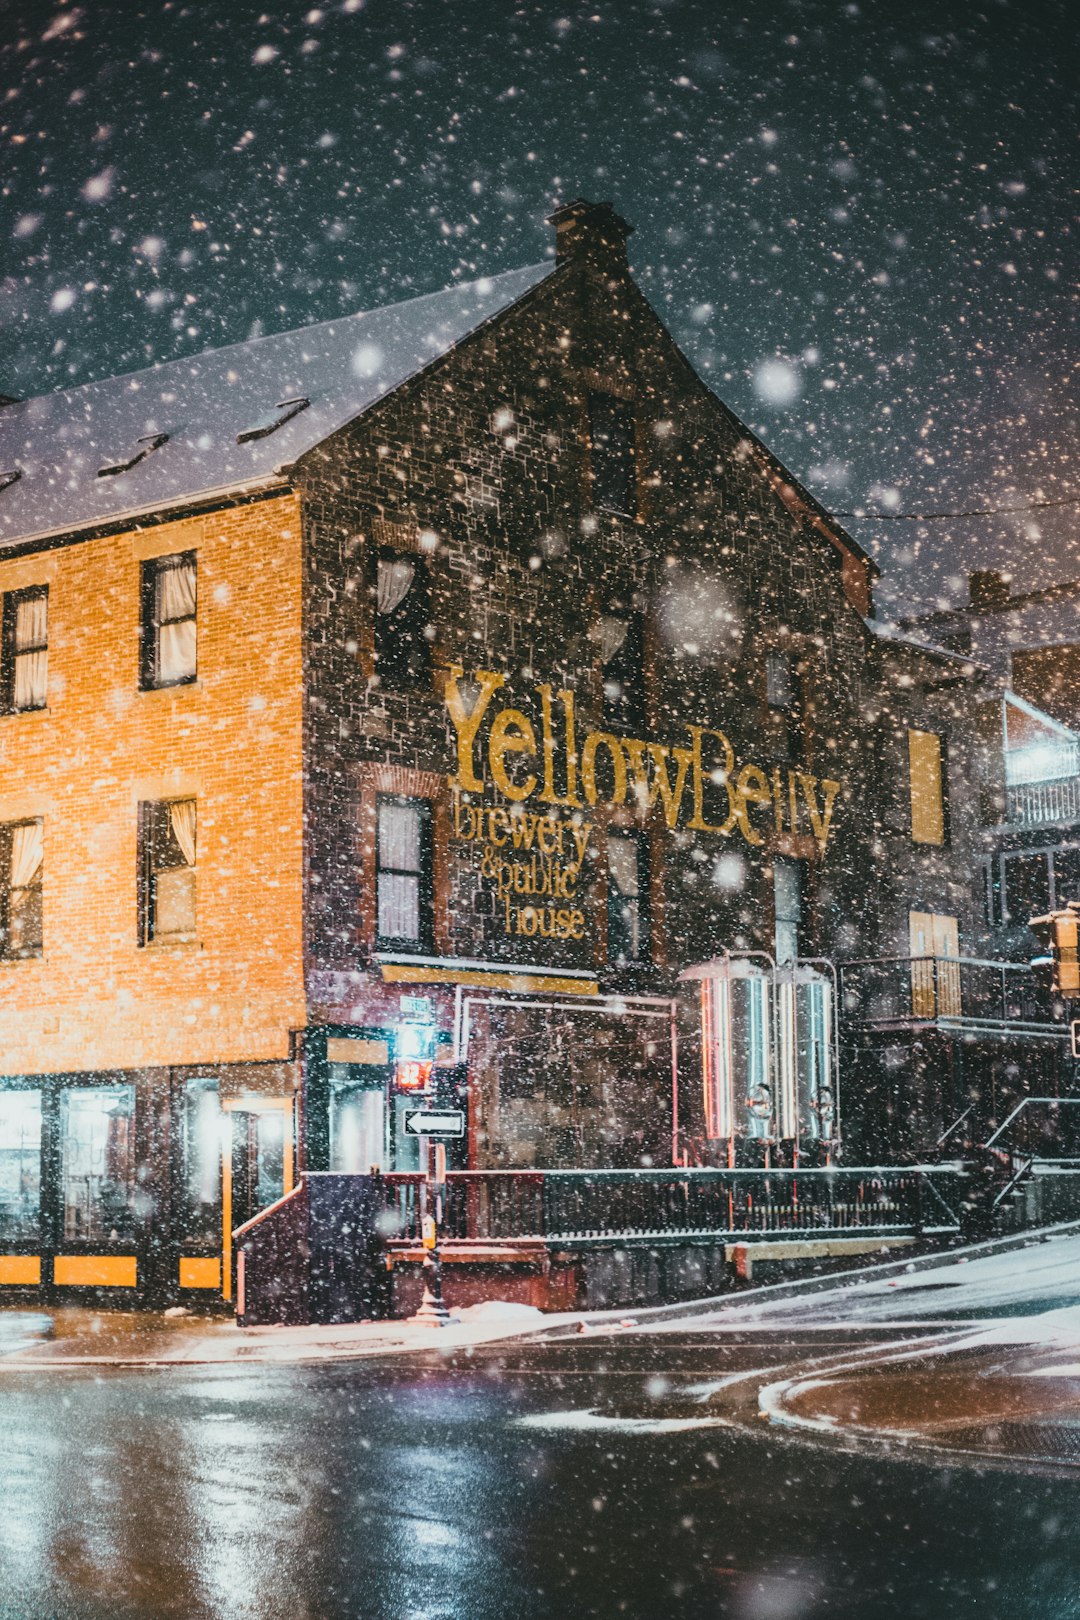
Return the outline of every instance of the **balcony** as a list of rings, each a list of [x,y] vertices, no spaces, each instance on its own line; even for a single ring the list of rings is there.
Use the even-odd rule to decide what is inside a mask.
[[[1038,973],[1025,964],[982,959],[926,956],[865,959],[839,965],[841,1019],[850,1027],[905,1031],[925,1025],[973,1035],[1014,1036],[1035,1039],[1067,1040],[1070,1034],[1067,1007],[1051,990],[1048,972]]]

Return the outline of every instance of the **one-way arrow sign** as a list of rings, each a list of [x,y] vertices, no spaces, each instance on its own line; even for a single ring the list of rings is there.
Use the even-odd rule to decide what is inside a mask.
[[[416,1136],[428,1136],[463,1137],[465,1130],[465,1114],[461,1110],[428,1108],[408,1110],[404,1112],[404,1133]]]

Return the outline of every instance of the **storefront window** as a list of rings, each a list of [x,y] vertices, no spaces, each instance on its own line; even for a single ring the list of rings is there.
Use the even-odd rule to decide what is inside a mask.
[[[135,1091],[132,1086],[67,1088],[61,1098],[61,1125],[62,1141],[61,1186],[63,1213],[63,1236],[66,1241],[106,1241],[130,1238],[134,1229],[133,1205],[135,1190],[134,1126]]]
[[[38,1236],[40,1210],[42,1107],[41,1092],[36,1090],[0,1091],[0,1240],[7,1242],[34,1239]]]
[[[183,1140],[185,1189],[187,1201],[189,1236],[216,1236],[220,1223],[221,1204],[222,1116],[217,1081],[196,1077],[187,1083],[184,1100]]]

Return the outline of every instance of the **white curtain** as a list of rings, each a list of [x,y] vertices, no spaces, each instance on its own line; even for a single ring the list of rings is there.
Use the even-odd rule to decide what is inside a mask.
[[[46,702],[47,678],[47,628],[48,598],[43,594],[23,599],[16,606],[14,641],[14,684],[13,703],[16,710],[44,707]]]
[[[196,802],[193,800],[170,803],[170,819],[172,832],[188,866],[195,866],[196,842]]]
[[[628,620],[606,615],[601,617],[596,626],[594,634],[599,646],[602,665],[606,667],[614,658],[625,642],[629,628]]]
[[[157,676],[163,683],[192,677],[196,672],[196,567],[192,562],[163,568],[157,575],[157,615],[159,627]]]
[[[384,615],[392,613],[404,599],[412,584],[416,570],[415,560],[407,556],[398,556],[393,558],[379,558],[377,573],[377,611]]]
[[[379,805],[378,822],[379,868],[410,872],[419,871],[421,824],[420,811],[416,805],[385,803]]]
[[[36,821],[14,827],[11,854],[10,886],[14,889],[26,888],[33,884],[43,865],[43,821]]]

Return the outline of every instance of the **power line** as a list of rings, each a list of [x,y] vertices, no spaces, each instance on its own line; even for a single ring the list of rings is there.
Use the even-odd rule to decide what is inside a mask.
[[[956,519],[1021,513],[1080,504],[1080,494],[1060,499],[1037,501],[1017,506],[974,509],[946,512],[930,512],[900,513],[863,510],[859,511],[839,511],[831,513],[834,517],[853,519],[871,519],[875,521],[924,521]]]

